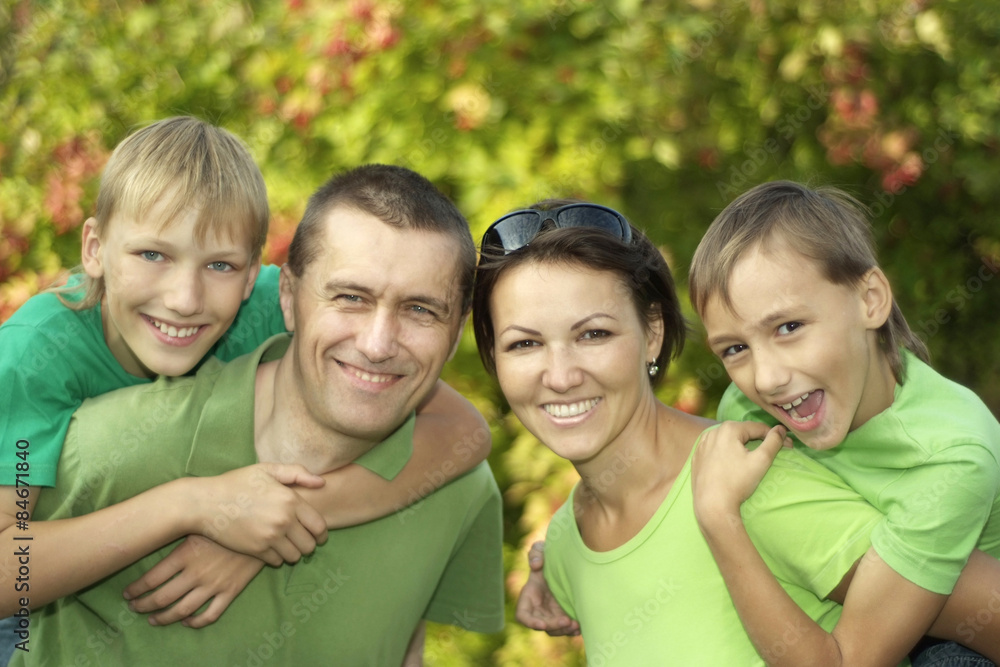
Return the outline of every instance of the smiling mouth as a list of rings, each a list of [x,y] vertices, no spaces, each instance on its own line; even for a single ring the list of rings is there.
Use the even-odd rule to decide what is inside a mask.
[[[823,393],[820,389],[806,393],[788,403],[782,404],[776,404],[794,421],[800,423],[805,423],[812,419],[815,415],[822,401]]]
[[[147,320],[162,333],[170,338],[181,339],[190,338],[199,332],[203,325],[178,328],[147,316]]]
[[[601,399],[596,398],[586,400],[568,404],[544,404],[542,407],[547,413],[555,417],[573,417],[587,412],[594,408]]]
[[[394,374],[374,373],[368,372],[348,364],[337,361],[339,365],[357,378],[365,382],[373,383],[377,384],[388,383],[402,376]]]

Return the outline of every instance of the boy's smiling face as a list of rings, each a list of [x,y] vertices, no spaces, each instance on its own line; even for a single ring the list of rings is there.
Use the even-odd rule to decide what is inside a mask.
[[[120,213],[112,217],[102,239],[94,232],[94,219],[86,221],[83,237],[83,265],[89,276],[104,278],[105,293],[101,303],[105,339],[113,355],[128,373],[142,377],[183,375],[192,369],[231,325],[243,300],[249,296],[260,267],[259,261],[251,261],[249,242],[210,235],[201,242],[195,236],[198,209],[189,207],[163,227],[158,203],[142,221]]]
[[[812,449],[823,450],[838,446],[848,433],[893,403],[895,381],[887,360],[878,345],[877,330],[886,320],[891,304],[891,293],[882,271],[873,268],[858,285],[835,285],[822,274],[819,264],[794,250],[789,243],[777,239],[749,251],[735,265],[729,278],[730,306],[716,293],[707,300],[702,316],[711,348],[723,361],[729,375],[743,393],[793,431],[797,438]]]

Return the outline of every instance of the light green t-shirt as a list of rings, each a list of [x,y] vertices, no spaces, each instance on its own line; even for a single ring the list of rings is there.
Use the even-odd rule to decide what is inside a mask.
[[[852,432],[838,447],[821,452],[796,444],[796,448],[838,474],[885,516],[872,532],[872,545],[883,560],[903,577],[934,593],[950,594],[973,548],[977,548],[1000,558],[1000,423],[972,391],[945,378],[904,349],[905,382],[896,386],[893,404]],[[720,403],[718,419],[777,423],[731,384]]]
[[[124,370],[108,348],[104,338],[99,305],[78,312],[67,308],[54,293],[44,293],[32,297],[0,326],[0,485],[15,485],[17,452],[28,451],[29,477],[25,479],[32,486],[54,486],[59,458],[71,416],[84,400],[124,387],[148,383],[149,379],[132,376]],[[244,302],[232,326],[208,354],[227,361],[252,351],[270,336],[285,331],[278,298],[279,266],[264,266],[261,270],[250,298]],[[17,448],[18,441],[27,441],[27,445]]]
[[[555,513],[546,537],[545,579],[564,610],[580,622],[590,667],[650,665],[764,665],[743,628],[720,573],[694,517],[689,459],[657,512],[634,538],[607,553],[590,550],[583,542],[572,511],[573,496]],[[823,599],[869,546],[868,534],[880,515],[830,471],[794,451],[782,451],[742,511],[744,521],[754,543],[787,592],[806,613],[829,631],[840,617],[841,605]]]
[[[93,666],[262,665],[398,665],[420,618],[490,633],[503,627],[501,498],[488,464],[483,464],[414,505],[374,522],[330,532],[328,542],[294,566],[265,567],[214,625],[195,631],[179,625],[151,627],[144,616],[130,612],[121,596],[122,590],[168,554],[172,544],[88,589],[55,602],[31,615],[29,652],[16,651],[12,665],[69,666],[81,661]],[[282,335],[228,365],[209,359],[194,377],[165,379],[88,400],[73,417],[60,465],[58,486],[41,492],[35,518],[48,520],[88,513],[184,475],[211,476],[257,461],[253,442],[254,380],[258,363],[281,356],[291,337]],[[356,461],[385,478],[393,478],[411,457],[413,417],[403,427]],[[218,521],[225,522],[233,508],[220,508]]]

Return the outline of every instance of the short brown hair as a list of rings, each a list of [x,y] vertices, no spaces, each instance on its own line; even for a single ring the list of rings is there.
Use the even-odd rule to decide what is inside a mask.
[[[699,314],[703,314],[708,299],[717,294],[727,306],[732,307],[728,284],[733,268],[746,253],[778,238],[794,240],[794,249],[818,264],[823,275],[833,284],[854,285],[872,269],[879,267],[867,209],[847,193],[832,187],[811,188],[789,181],[775,181],[756,186],[733,201],[714,220],[695,251],[689,274],[689,286],[691,302]],[[925,344],[912,331],[894,299],[889,317],[878,331],[880,344],[898,382],[903,383],[904,372],[899,346],[905,347],[926,362],[929,358]]]
[[[496,375],[494,348],[495,337],[489,302],[497,281],[512,268],[527,263],[563,263],[616,274],[622,280],[639,315],[648,329],[658,316],[662,316],[664,330],[663,341],[656,359],[660,368],[649,380],[655,386],[663,379],[668,361],[680,354],[689,328],[682,314],[669,268],[659,249],[639,230],[631,225],[632,241],[626,244],[602,230],[584,227],[560,228],[545,228],[527,245],[506,255],[502,249],[482,248],[473,297],[473,327],[480,356],[487,371]],[[527,208],[537,210],[550,210],[569,203],[579,203],[575,200],[546,200]]]
[[[301,221],[296,230],[288,252],[288,267],[296,277],[301,277],[310,263],[315,259],[321,248],[320,241],[329,212],[339,206],[346,206],[374,216],[390,226],[442,233],[453,238],[459,246],[460,285],[462,297],[462,313],[467,313],[471,305],[471,295],[476,259],[475,247],[467,221],[451,201],[423,176],[403,167],[380,164],[371,164],[361,166],[333,177],[311,196]]]

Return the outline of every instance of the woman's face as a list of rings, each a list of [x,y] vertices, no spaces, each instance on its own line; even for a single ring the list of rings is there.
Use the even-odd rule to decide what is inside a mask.
[[[509,270],[497,281],[489,303],[495,334],[495,358],[499,383],[512,409],[527,429],[557,454],[576,463],[589,461],[626,431],[643,402],[654,400],[645,365],[657,356],[662,340],[661,321],[650,335],[623,282],[612,272],[592,270],[576,264],[541,264],[530,262]]]

